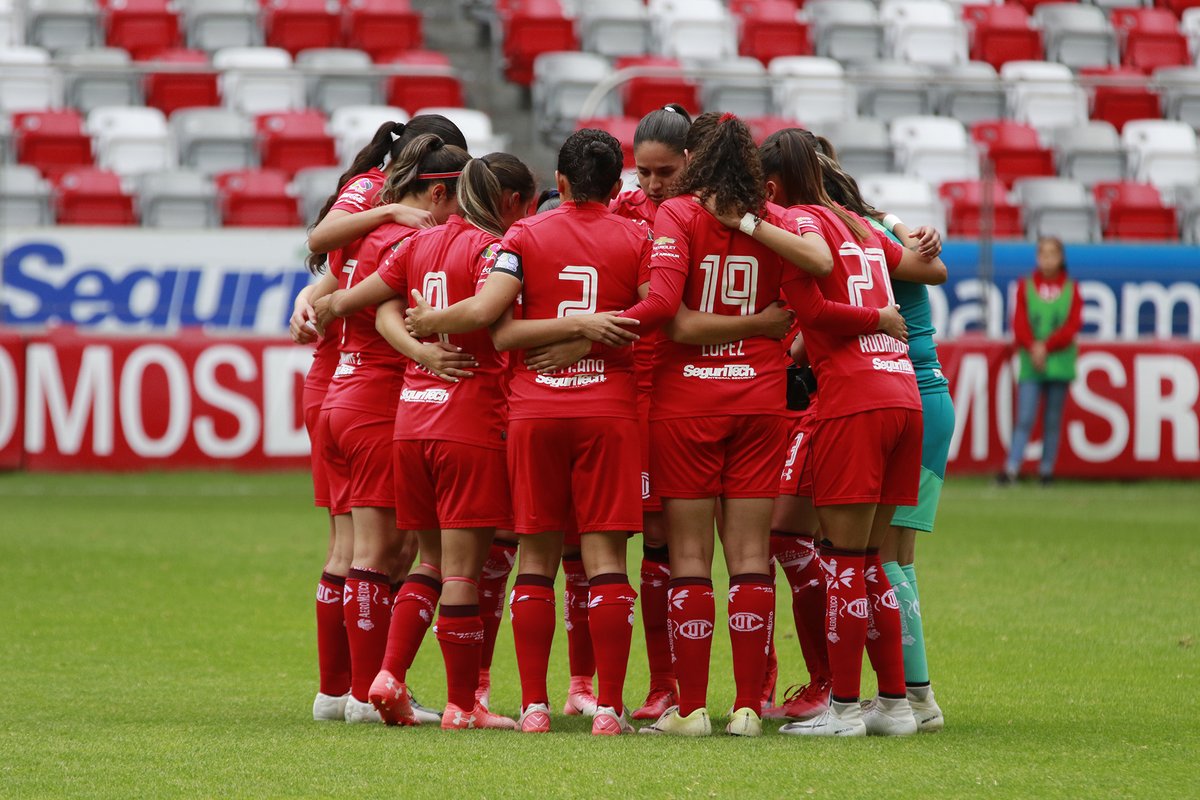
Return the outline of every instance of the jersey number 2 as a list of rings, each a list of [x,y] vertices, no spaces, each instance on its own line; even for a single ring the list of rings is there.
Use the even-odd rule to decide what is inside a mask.
[[[595,313],[597,307],[598,287],[598,272],[594,266],[582,266],[570,265],[563,268],[558,276],[561,281],[576,281],[582,284],[582,297],[578,300],[563,300],[558,307],[557,314],[559,318],[575,315]]]

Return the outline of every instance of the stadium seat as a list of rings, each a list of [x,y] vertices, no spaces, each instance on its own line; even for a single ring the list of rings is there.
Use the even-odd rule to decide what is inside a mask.
[[[611,76],[613,72],[608,60],[596,54],[576,51],[542,53],[535,59],[533,72],[532,103],[536,127],[546,143],[555,146],[576,127],[576,121],[584,111],[584,103],[597,85]],[[615,90],[605,95],[598,106],[591,110],[590,116],[603,117],[616,115],[619,111],[619,98]]]
[[[744,120],[756,142],[761,145],[764,140],[771,134],[782,129],[801,126],[798,121],[784,117],[774,116],[749,117]]]
[[[815,126],[813,130],[829,139],[836,147],[838,160],[848,173],[852,175],[886,173],[893,171],[893,149],[886,124],[878,118],[856,118],[828,122]]]
[[[164,115],[156,109],[147,107],[125,107],[111,106],[94,109],[87,116],[86,128],[93,138],[97,164],[101,168],[124,176],[137,175],[172,168],[174,164],[173,149]]]
[[[213,66],[220,70],[219,85],[224,105],[252,115],[276,111],[298,110],[305,107],[305,86],[303,77],[293,70],[291,56],[281,48],[228,48],[216,52],[213,57]]]
[[[424,114],[439,114],[449,119],[458,126],[467,142],[469,152],[474,156],[480,156],[506,149],[509,137],[495,133],[491,119],[485,112],[471,109],[447,107],[425,107],[417,110],[412,116]]]
[[[854,89],[845,81],[843,66],[831,58],[796,56],[775,58],[768,67],[769,75],[775,79],[776,110],[784,117],[802,120],[807,125],[833,120],[854,117],[855,99]]]
[[[1163,68],[1154,73],[1153,84],[1158,91],[1162,100],[1163,116],[1168,119],[1182,121],[1200,130],[1200,68],[1190,67]]]
[[[1077,3],[1056,2],[1038,5],[1034,12],[1034,18],[1042,28],[1047,60],[1059,62],[1073,69],[1094,66],[1102,67],[1117,64],[1117,52],[1115,34],[1103,12],[1094,6]]]
[[[21,44],[24,40],[24,34],[19,13],[15,5],[16,0],[0,0],[0,47],[7,47]]]
[[[1056,128],[1081,124],[1088,119],[1086,93],[1078,86],[1070,69],[1061,64],[1046,62],[1014,61],[1005,64],[999,71],[1008,88],[1009,117],[1045,132]]]
[[[51,190],[49,185],[41,176],[36,168],[26,165],[12,165],[0,164],[0,217],[6,229],[52,225],[54,221],[51,204]]]
[[[769,115],[772,111],[773,95],[765,68],[758,59],[746,56],[707,62],[704,67],[722,74],[709,76],[702,79],[701,97],[704,110],[729,112],[744,117],[756,117]]]
[[[56,108],[62,105],[63,89],[60,74],[50,64],[50,56],[45,50],[35,47],[0,48],[0,111],[7,112]]]
[[[348,165],[362,148],[372,139],[379,126],[386,122],[407,122],[410,116],[401,108],[389,106],[375,105],[371,106],[345,106],[336,110],[330,116],[328,129],[335,139],[339,165]]]
[[[208,65],[209,59],[202,50],[170,50],[157,54],[154,62],[166,65],[187,65],[195,71],[182,72],[152,71],[146,74],[144,83],[146,103],[168,115],[180,108],[216,106],[220,101],[216,73],[199,69],[200,65]]]
[[[216,187],[206,175],[192,171],[173,171],[144,175],[139,182],[138,207],[142,224],[147,227],[164,228],[203,228],[220,226],[220,219],[216,202]]]
[[[104,22],[106,43],[111,47],[118,47],[128,51],[133,58],[140,60],[156,57],[162,52],[178,48],[181,44],[180,20],[169,0],[112,0],[107,4]]]
[[[1014,4],[997,5],[965,5],[962,13],[970,28],[970,59],[986,62],[998,69],[1009,61],[1027,61],[1042,60],[1044,51],[1040,32],[1032,26],[1028,13],[1022,6]]]
[[[940,79],[935,85],[934,90],[936,94],[935,107],[939,115],[952,117],[968,125],[978,121],[1002,118],[1006,110],[1006,97],[1004,88],[995,69],[989,63],[972,61],[965,64],[947,66],[939,70]]]
[[[591,128],[603,130],[609,133],[621,143],[624,159],[624,169],[631,170],[635,168],[633,140],[639,119],[630,117],[607,117],[603,118],[589,118],[576,120],[576,130]]]
[[[728,11],[718,3],[691,2],[678,4],[670,12],[655,16],[652,28],[656,29],[660,54],[666,57],[684,60],[717,60],[733,58],[738,55],[738,41],[735,21]]]
[[[91,139],[84,130],[82,116],[72,108],[54,111],[14,113],[12,120],[15,156],[18,162],[38,168],[42,174],[53,180],[65,173],[79,167],[92,166],[94,162]]]
[[[86,114],[94,108],[117,105],[142,105],[142,81],[132,69],[129,55],[125,50],[117,48],[97,48],[68,54],[64,57],[66,84],[66,102]]]
[[[375,62],[385,61],[401,53],[420,49],[423,45],[422,22],[420,14],[413,11],[407,0],[350,0],[346,4],[344,13],[346,46],[366,51]]]
[[[910,229],[929,224],[941,231],[946,231],[945,212],[929,182],[910,176],[891,174],[857,176],[857,181],[864,199],[878,209],[898,216]]]
[[[816,55],[847,62],[864,62],[883,58],[884,34],[875,5],[867,0],[839,0],[835,2],[814,3],[806,8],[812,19]]]
[[[294,57],[302,50],[314,48],[335,48],[341,46],[342,22],[337,4],[332,5],[324,0],[269,0],[263,7],[263,18],[264,39],[267,46],[278,47],[287,51]]]
[[[320,109],[328,114],[343,106],[375,105],[382,101],[382,87],[379,79],[370,74],[372,64],[368,55],[361,50],[345,49],[309,49],[299,54],[296,59],[296,66],[304,71],[307,88],[308,106]]]
[[[1200,244],[1200,186],[1192,186],[1190,187],[1177,187],[1175,200],[1178,214],[1179,224],[1184,240],[1190,244]]]
[[[679,63],[673,59],[650,56],[646,57],[625,57],[617,59],[614,66],[617,71],[631,67],[645,67],[662,71],[659,75],[635,77],[624,83],[622,89],[624,115],[639,118],[650,111],[670,103],[678,103],[694,115],[701,111],[697,86],[686,77]]]
[[[9,115],[0,113],[0,165],[11,163],[13,160],[13,154],[15,147],[13,141],[12,121]]]
[[[1082,126],[1055,131],[1054,141],[1058,174],[1090,186],[1102,181],[1120,181],[1125,175],[1126,157],[1117,131],[1109,122],[1093,121]]]
[[[887,34],[886,38],[892,59],[913,63],[942,65],[965,62],[969,59],[965,27],[950,4],[939,0],[885,0],[880,7],[879,16]]]
[[[256,123],[259,139],[261,163],[264,168],[278,170],[291,176],[299,169],[312,166],[332,166],[338,163],[334,139],[327,133],[325,117],[318,111],[295,111],[264,114],[258,117]]]
[[[979,158],[962,124],[956,120],[931,116],[899,117],[891,123],[890,135],[897,163],[907,175],[918,177],[929,183],[939,184],[946,181],[979,178]]]
[[[739,15],[741,23],[741,33],[739,41],[739,53],[744,56],[756,58],[766,66],[774,57],[794,55],[813,55],[808,23],[798,20],[796,6],[789,0],[765,0],[748,4],[740,11],[734,11]]]
[[[237,111],[223,108],[190,108],[180,110],[171,115],[170,124],[177,145],[180,166],[212,175],[223,172],[250,169],[258,166],[258,148],[254,123]]]
[[[1164,205],[1158,191],[1153,185],[1133,182],[1101,182],[1094,186],[1093,191],[1102,227],[1104,238],[1166,240],[1177,239],[1179,234],[1178,226],[1174,210]]]
[[[1191,0],[1193,7],[1185,8],[1180,16],[1180,30],[1188,40],[1190,52],[1200,58],[1200,0]]]
[[[1111,21],[1118,34],[1121,48],[1121,65],[1149,73],[1160,67],[1191,65],[1187,41],[1180,31],[1178,19],[1168,10],[1156,8],[1119,8],[1112,11]]]
[[[122,188],[120,176],[113,172],[100,169],[84,168],[65,173],[57,183],[55,195],[57,225],[136,225],[133,200]]]
[[[460,78],[445,55],[430,51],[413,50],[409,52],[388,57],[385,62],[389,66],[412,71],[408,74],[401,73],[387,80],[387,104],[409,110],[427,106],[460,107],[464,105],[464,96]]]
[[[30,45],[57,52],[80,50],[100,46],[102,42],[99,17],[94,0],[28,0],[26,7],[26,42]]]
[[[252,0],[204,0],[204,2],[191,4],[184,15],[188,47],[211,52],[226,48],[251,47],[262,45],[262,32],[259,22],[259,6]]]
[[[1017,122],[1000,120],[978,122],[971,126],[971,136],[991,161],[996,179],[1010,187],[1016,179],[1031,176],[1051,176],[1056,175],[1051,151],[1041,146],[1035,129]]]
[[[997,238],[1021,237],[1023,233],[1019,209],[1009,202],[1003,185],[995,180],[991,184],[991,209],[990,226],[984,208],[987,195],[984,182],[978,181],[944,182],[939,188],[939,194],[947,210],[947,235],[977,238],[983,235],[985,227],[990,227],[990,236]]]
[[[533,76],[533,62],[540,53],[579,49],[575,36],[573,21],[565,16],[557,0],[529,0],[519,8],[514,10],[504,21],[502,53],[504,58],[504,73],[507,80],[522,86],[530,86]]]
[[[292,181],[293,192],[299,199],[302,217],[305,223],[313,223],[329,196],[334,190],[343,171],[343,167],[309,167],[298,171]]]
[[[1161,189],[1200,183],[1200,153],[1197,149],[1196,134],[1190,126],[1182,121],[1159,120],[1137,120],[1128,122],[1122,132],[1122,141],[1129,155],[1131,172],[1135,180],[1150,183]]]
[[[215,177],[223,222],[226,227],[291,227],[301,225],[296,199],[290,195],[287,178],[283,173],[273,170],[246,170],[222,173]]]
[[[1145,78],[1139,71],[1128,68],[1086,68],[1079,71],[1082,78],[1094,83],[1091,94],[1091,118],[1108,122],[1120,131],[1129,120],[1159,117],[1161,113],[1159,99],[1150,89]]]
[[[586,6],[578,21],[584,51],[609,58],[647,55],[651,49],[651,32],[649,16],[641,0],[629,0],[629,2],[611,2]]]
[[[933,73],[928,67],[895,61],[881,61],[852,66],[847,70],[856,88],[858,112],[860,116],[878,118],[886,123],[898,117],[930,114],[934,111],[931,87],[933,83]]]
[[[1099,240],[1099,224],[1093,200],[1082,183],[1068,179],[1051,177],[1037,177],[1018,180],[1013,189],[1024,210],[1025,231],[1026,237],[1056,236],[1067,242],[1086,242]]]

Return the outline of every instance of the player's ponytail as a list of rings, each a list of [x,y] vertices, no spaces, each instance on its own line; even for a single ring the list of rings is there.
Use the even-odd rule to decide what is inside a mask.
[[[443,183],[448,193],[456,192],[458,176],[470,158],[464,149],[453,145],[446,145],[440,137],[434,134],[421,134],[408,143],[392,162],[379,198],[382,203],[398,202],[407,196],[420,193],[435,183]]]
[[[648,113],[639,122],[635,130],[633,144],[635,148],[645,142],[661,143],[678,155],[683,155],[686,147],[687,136],[692,124],[689,114],[681,105],[672,103]]]
[[[606,202],[620,178],[623,167],[623,155],[619,142],[607,132],[596,129],[582,129],[574,133],[564,142],[559,153],[557,167],[558,172],[565,177],[571,188],[571,199],[575,202]]]
[[[693,194],[703,200],[713,197],[720,213],[732,211],[739,213],[760,211],[765,203],[765,191],[762,166],[758,151],[748,127],[735,115],[710,112],[701,115],[691,126],[687,139],[691,158],[677,182],[675,189],[677,194]]]
[[[535,189],[534,178],[527,166],[514,156],[506,153],[493,153],[481,158],[473,159],[464,166],[458,184],[458,202],[464,217],[479,228],[497,236],[502,236],[506,229],[502,211],[502,203],[505,191],[513,192],[523,207],[529,204]]]
[[[821,164],[814,137],[809,132],[794,128],[777,131],[769,136],[760,149],[764,170],[767,175],[775,175],[779,177],[785,201],[789,205],[806,204],[823,206],[833,211],[859,241],[865,241],[870,233],[860,220],[836,203],[826,192]]]

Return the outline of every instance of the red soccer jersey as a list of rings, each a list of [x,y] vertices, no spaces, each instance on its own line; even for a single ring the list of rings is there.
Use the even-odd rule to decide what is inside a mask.
[[[652,229],[658,207],[640,188],[630,191],[621,193],[609,206],[611,212],[628,219],[642,222]],[[648,395],[652,391],[654,354],[661,332],[657,330],[643,334],[633,347],[636,377],[639,393]]]
[[[408,363],[397,413],[395,439],[444,440],[502,450],[507,419],[501,380],[507,361],[495,349],[487,329],[448,336],[448,341],[474,356],[479,365],[471,369],[475,376],[451,384],[436,377],[415,362]],[[383,280],[402,298],[410,298],[410,288],[418,288],[432,307],[443,308],[473,296],[481,276],[489,269],[498,252],[498,238],[474,226],[459,216],[452,216],[446,224],[416,233],[385,258],[378,271]]]
[[[886,334],[878,332],[856,336],[842,336],[804,326],[803,331],[809,359],[817,375],[822,399],[817,412],[821,419],[835,418],[872,409],[891,408],[922,409],[912,364],[907,355],[907,345]],[[794,229],[801,233],[817,233],[824,238],[834,256],[834,267],[830,275],[815,280],[827,300],[865,307],[877,308],[895,303],[889,275],[898,265],[903,254],[902,248],[864,222],[869,234],[867,242],[859,242],[840,218],[830,210],[820,206],[798,206],[791,210]]]
[[[368,307],[344,319],[342,336],[338,348],[341,358],[330,382],[324,408],[346,408],[380,414],[394,414],[403,381],[405,359],[375,330],[375,307]],[[357,250],[358,258],[347,260],[338,273],[339,289],[349,289],[375,272],[383,259],[406,238],[416,233],[416,229],[393,223],[387,223],[375,229],[362,240]]]
[[[326,390],[339,359],[338,344],[341,338],[342,328],[342,322],[339,318],[329,325],[324,334],[317,342],[313,355],[313,359],[305,380],[304,388]]]
[[[643,221],[652,226],[658,206],[646,195],[642,189],[638,188],[633,190],[622,192],[609,204],[609,211],[628,219]]]
[[[343,188],[334,204],[330,210],[342,210],[352,213],[364,211],[375,206],[378,195],[386,179],[386,175],[380,168],[374,168],[364,173],[354,176]]]
[[[638,286],[647,280],[651,244],[647,227],[609,213],[607,207],[598,203],[577,204],[568,200],[555,210],[515,222],[504,238],[493,270],[522,279],[523,286],[517,313],[525,319],[555,318],[575,314],[623,310],[638,302]],[[516,354],[510,392],[510,419],[598,417],[636,418],[635,385],[631,347],[594,349],[593,353],[569,368],[543,376],[525,367],[523,354]]]

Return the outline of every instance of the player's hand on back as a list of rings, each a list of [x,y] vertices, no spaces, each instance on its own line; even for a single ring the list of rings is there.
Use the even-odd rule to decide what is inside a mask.
[[[879,322],[877,330],[889,335],[898,340],[904,342],[908,341],[907,325],[898,305],[893,304],[879,309]]]
[[[336,317],[333,313],[332,308],[333,295],[325,295],[317,300],[313,307],[313,316],[317,329],[323,334]]]
[[[532,349],[527,351],[525,357],[525,364],[528,369],[541,373],[546,373],[569,367],[588,355],[592,350],[593,344],[590,340],[583,338],[575,338]]]
[[[705,208],[720,222],[726,226],[732,228],[738,228],[744,212],[740,212],[735,209],[729,209],[724,213],[718,212],[715,194],[710,194],[702,201]]]
[[[305,299],[297,298],[293,314],[289,321],[289,332],[294,342],[298,344],[312,344],[318,337],[318,332],[315,326],[315,315],[313,307]]]
[[[433,327],[433,316],[437,311],[425,299],[419,290],[412,289],[411,294],[414,305],[406,310],[406,326],[410,334],[417,338],[425,338],[438,332]]]
[[[449,343],[438,341],[422,345],[419,363],[428,371],[440,379],[452,383],[457,383],[460,379],[474,377],[470,369],[478,365],[475,358],[461,348]]]
[[[623,347],[637,340],[640,336],[628,329],[640,325],[639,320],[617,316],[615,312],[602,312],[600,313],[576,315],[571,318],[575,324],[577,334],[589,340],[613,347]]]
[[[397,203],[393,203],[386,206],[394,223],[417,229],[435,227],[437,223],[429,211],[408,206]]]
[[[930,260],[939,256],[942,249],[942,236],[933,226],[921,226],[910,233],[917,241],[916,250],[921,257]]]
[[[762,327],[762,335],[775,340],[782,340],[791,329],[795,319],[795,313],[783,303],[776,301],[755,315]]]

